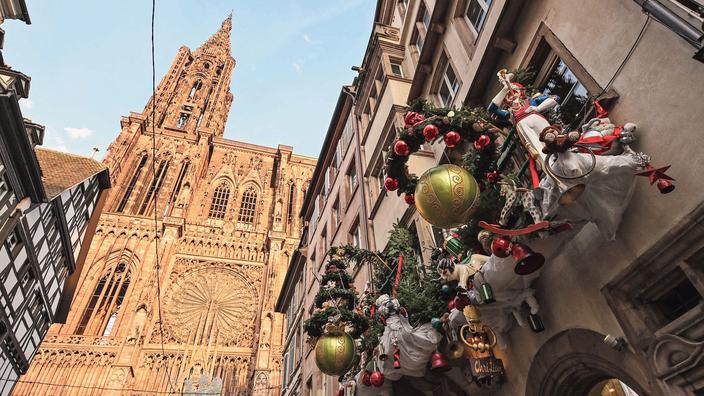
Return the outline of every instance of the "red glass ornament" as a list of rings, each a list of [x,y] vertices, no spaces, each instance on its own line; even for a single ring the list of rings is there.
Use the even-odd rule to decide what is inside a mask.
[[[533,251],[527,245],[517,242],[512,245],[511,253],[516,263],[514,269],[515,274],[526,275],[534,272],[541,268],[545,261],[545,257],[541,254]]]
[[[407,143],[403,140],[397,140],[394,145],[394,151],[397,155],[402,156],[406,156],[410,154],[410,151]]]
[[[451,131],[444,135],[444,141],[447,147],[452,148],[456,147],[459,144],[461,140],[461,135],[457,132],[455,131]]]
[[[389,191],[395,191],[398,187],[398,180],[395,179],[390,177],[387,177],[384,182],[384,184],[385,188]]]
[[[370,380],[372,384],[376,387],[381,387],[384,383],[384,376],[381,372],[377,371],[374,371],[370,376]]]
[[[414,194],[406,194],[404,197],[405,202],[409,205],[413,205],[415,203]]]
[[[491,139],[488,135],[484,134],[482,134],[475,140],[473,144],[475,149],[479,151],[481,151],[487,148],[491,143]]]
[[[492,254],[498,257],[503,258],[507,257],[510,253],[511,243],[509,239],[505,237],[501,236],[493,239],[491,244],[491,248]]]
[[[671,192],[675,189],[675,185],[670,181],[665,179],[658,179],[657,182],[657,187],[662,194],[667,194]]]
[[[455,301],[456,300],[452,299],[448,301],[447,305],[448,311],[452,311],[455,307]]]
[[[361,378],[362,383],[366,386],[372,386],[371,379],[371,373],[367,370],[365,370]]]
[[[487,172],[486,175],[487,181],[493,184],[497,183],[498,182],[500,177],[498,172],[497,171]]]
[[[439,131],[438,127],[433,124],[429,124],[425,126],[423,130],[423,134],[427,142],[428,141],[429,142],[435,139],[439,135]]]
[[[459,310],[462,311],[469,303],[469,302],[468,298],[464,297],[457,296],[454,300],[454,307]]]
[[[404,121],[405,127],[410,127],[425,120],[425,118],[423,115],[416,112],[409,112],[404,116]]]

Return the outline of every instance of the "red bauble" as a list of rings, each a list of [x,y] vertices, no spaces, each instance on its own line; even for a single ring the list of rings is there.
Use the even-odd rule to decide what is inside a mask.
[[[491,250],[492,254],[498,257],[503,258],[507,257],[510,253],[511,241],[505,237],[501,236],[493,239],[491,246]]]
[[[486,177],[488,182],[494,184],[498,182],[500,177],[498,172],[497,171],[494,171],[486,173]]]
[[[459,144],[461,140],[461,135],[457,132],[455,131],[451,131],[444,135],[444,141],[447,147],[452,148],[456,147]]]
[[[407,143],[403,140],[397,140],[394,145],[394,152],[399,156],[406,156],[410,154],[410,151]]]
[[[345,388],[341,386],[340,386],[337,393],[337,396],[344,396],[345,392]]]
[[[405,202],[409,205],[413,205],[415,203],[414,194],[406,194],[404,197]]]
[[[439,131],[438,127],[432,124],[430,124],[425,126],[423,130],[423,134],[427,142],[428,141],[429,142],[435,139],[439,135]]]
[[[387,177],[384,182],[384,184],[385,188],[389,191],[395,191],[398,187],[398,180],[395,179],[390,177]]]
[[[373,371],[375,372],[371,373],[370,378],[371,384],[375,386],[376,387],[381,387],[384,383],[384,376],[381,372],[377,371]]]
[[[366,386],[372,386],[371,379],[371,374],[369,371],[365,370],[361,378],[362,383]]]
[[[481,151],[487,148],[491,143],[491,139],[488,135],[484,134],[481,134],[474,142],[474,148],[479,151]]]
[[[425,117],[421,114],[414,112],[408,112],[404,118],[405,127],[408,127],[413,126],[418,123],[425,121]]]
[[[455,307],[455,301],[456,300],[452,299],[448,301],[447,305],[448,311],[452,311]]]
[[[469,303],[470,302],[468,298],[463,296],[462,297],[458,296],[454,298],[454,304],[455,308],[461,311],[466,307]]]

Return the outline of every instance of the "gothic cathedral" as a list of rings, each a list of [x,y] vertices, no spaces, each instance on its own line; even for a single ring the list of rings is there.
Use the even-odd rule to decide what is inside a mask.
[[[229,85],[235,62],[230,53],[231,18],[227,18],[219,30],[194,52],[183,46],[142,113],[133,113],[121,119],[121,131],[109,148],[104,162],[109,168],[113,185],[88,252],[66,324],[54,324],[21,382],[15,388],[15,395],[146,395],[155,392],[185,394],[207,391],[225,395],[262,395],[279,394],[284,318],[273,311],[292,251],[298,247],[301,226],[298,214],[316,161],[312,158],[293,154],[290,146],[279,145],[276,149],[226,139],[222,137],[233,97]]]

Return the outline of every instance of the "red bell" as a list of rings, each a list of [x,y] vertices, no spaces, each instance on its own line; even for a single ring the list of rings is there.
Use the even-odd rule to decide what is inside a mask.
[[[657,187],[662,194],[667,194],[671,192],[675,189],[675,185],[669,180],[663,179],[658,179],[657,182]]]
[[[501,236],[493,239],[491,245],[491,250],[492,254],[498,257],[503,258],[508,257],[510,253],[511,245],[510,240],[505,237]]]
[[[513,244],[511,251],[513,257],[516,262],[514,269],[515,273],[521,275],[526,275],[534,272],[541,268],[545,262],[545,258],[542,254],[532,251],[527,245],[517,242]]]
[[[381,387],[384,383],[384,376],[381,372],[377,371],[374,371],[370,376],[370,380],[372,385],[376,387]]]
[[[371,377],[371,373],[367,370],[365,370],[361,378],[362,383],[366,386],[372,386]]]
[[[451,370],[451,368],[447,359],[442,353],[436,351],[436,352],[432,354],[431,359],[431,371],[436,372],[445,372]]]
[[[399,347],[395,345],[393,349],[393,368],[395,369],[399,369],[401,368],[400,357],[400,351]]]

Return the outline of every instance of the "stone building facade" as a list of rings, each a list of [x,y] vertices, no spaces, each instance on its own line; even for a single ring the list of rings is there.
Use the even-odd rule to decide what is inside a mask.
[[[76,283],[82,272],[83,264],[101,209],[107,196],[104,190],[110,186],[107,167],[92,159],[43,148],[44,127],[23,117],[19,104],[19,99],[28,98],[30,78],[8,66],[0,55],[0,315],[0,395],[9,395],[20,376],[26,372],[51,324],[65,321]],[[5,2],[0,8],[0,23],[6,19],[20,19],[30,23],[24,1]]]
[[[662,196],[644,180],[639,180],[614,241],[606,240],[592,224],[577,233],[555,237],[533,244],[548,260],[534,284],[547,330],[538,333],[513,325],[505,348],[496,349],[506,368],[505,380],[491,388],[475,388],[470,394],[515,395],[599,395],[603,394],[674,395],[700,394],[704,388],[702,304],[704,292],[702,213],[704,202],[699,175],[704,171],[700,143],[698,115],[704,110],[696,87],[704,86],[702,55],[702,2],[682,0],[637,1],[517,0],[379,0],[368,46],[353,87],[355,94],[353,109],[359,130],[368,227],[368,246],[382,250],[386,245],[388,231],[396,220],[416,231],[425,263],[431,247],[439,245],[446,232],[430,225],[399,197],[383,190],[383,158],[401,125],[406,104],[421,97],[438,106],[487,106],[498,90],[497,70],[532,67],[537,73],[535,88],[562,96],[563,117],[570,123],[583,102],[591,96],[603,98],[615,123],[635,122],[639,127],[636,148],[671,166],[678,185],[674,193]],[[442,141],[412,154],[408,170],[417,174],[447,159]],[[301,385],[312,379],[314,385],[337,379],[322,379],[313,362],[302,363]],[[335,395],[339,387],[300,386],[288,394]],[[559,75],[570,82],[566,92],[550,92],[549,77]],[[606,335],[624,338],[626,347],[617,351],[603,341]],[[308,206],[301,211],[306,221],[328,222],[323,212],[318,221]],[[305,246],[324,243],[319,235],[309,231]],[[296,355],[310,360],[307,345]],[[427,394],[417,390],[404,387],[404,394]],[[306,320],[311,303],[307,300],[302,319]],[[305,280],[304,291],[315,283],[315,279]],[[311,206],[318,199],[314,196],[305,201]],[[679,131],[676,137],[664,131]],[[365,284],[354,282],[359,291]]]
[[[149,394],[154,391],[191,393],[205,390],[227,394],[277,395],[281,378],[284,316],[273,311],[292,251],[298,246],[301,224],[298,215],[316,160],[293,153],[291,146],[265,147],[222,138],[233,97],[229,82],[236,63],[230,53],[231,17],[226,19],[219,30],[194,52],[182,46],[143,112],[121,118],[121,131],[108,150],[104,162],[109,168],[112,187],[86,258],[86,266],[65,324],[52,326],[24,380],[14,391],[19,395],[57,395],[80,394],[90,388],[109,394]]]
[[[320,273],[325,262],[326,253],[331,246],[350,245],[366,249],[370,249],[365,195],[367,186],[361,183],[362,167],[357,120],[353,111],[354,87],[348,86],[342,88],[328,129],[301,214],[307,225],[298,250],[292,257],[281,294],[276,307],[277,311],[285,313],[287,318],[287,334],[285,343],[284,384],[282,395],[298,395],[303,388],[311,392],[315,389],[328,390],[338,389],[334,379],[316,371],[314,356],[306,346],[302,320],[310,314],[314,299],[319,290],[319,285],[312,273]],[[370,278],[369,267],[357,266],[350,270],[356,284],[363,287]]]

